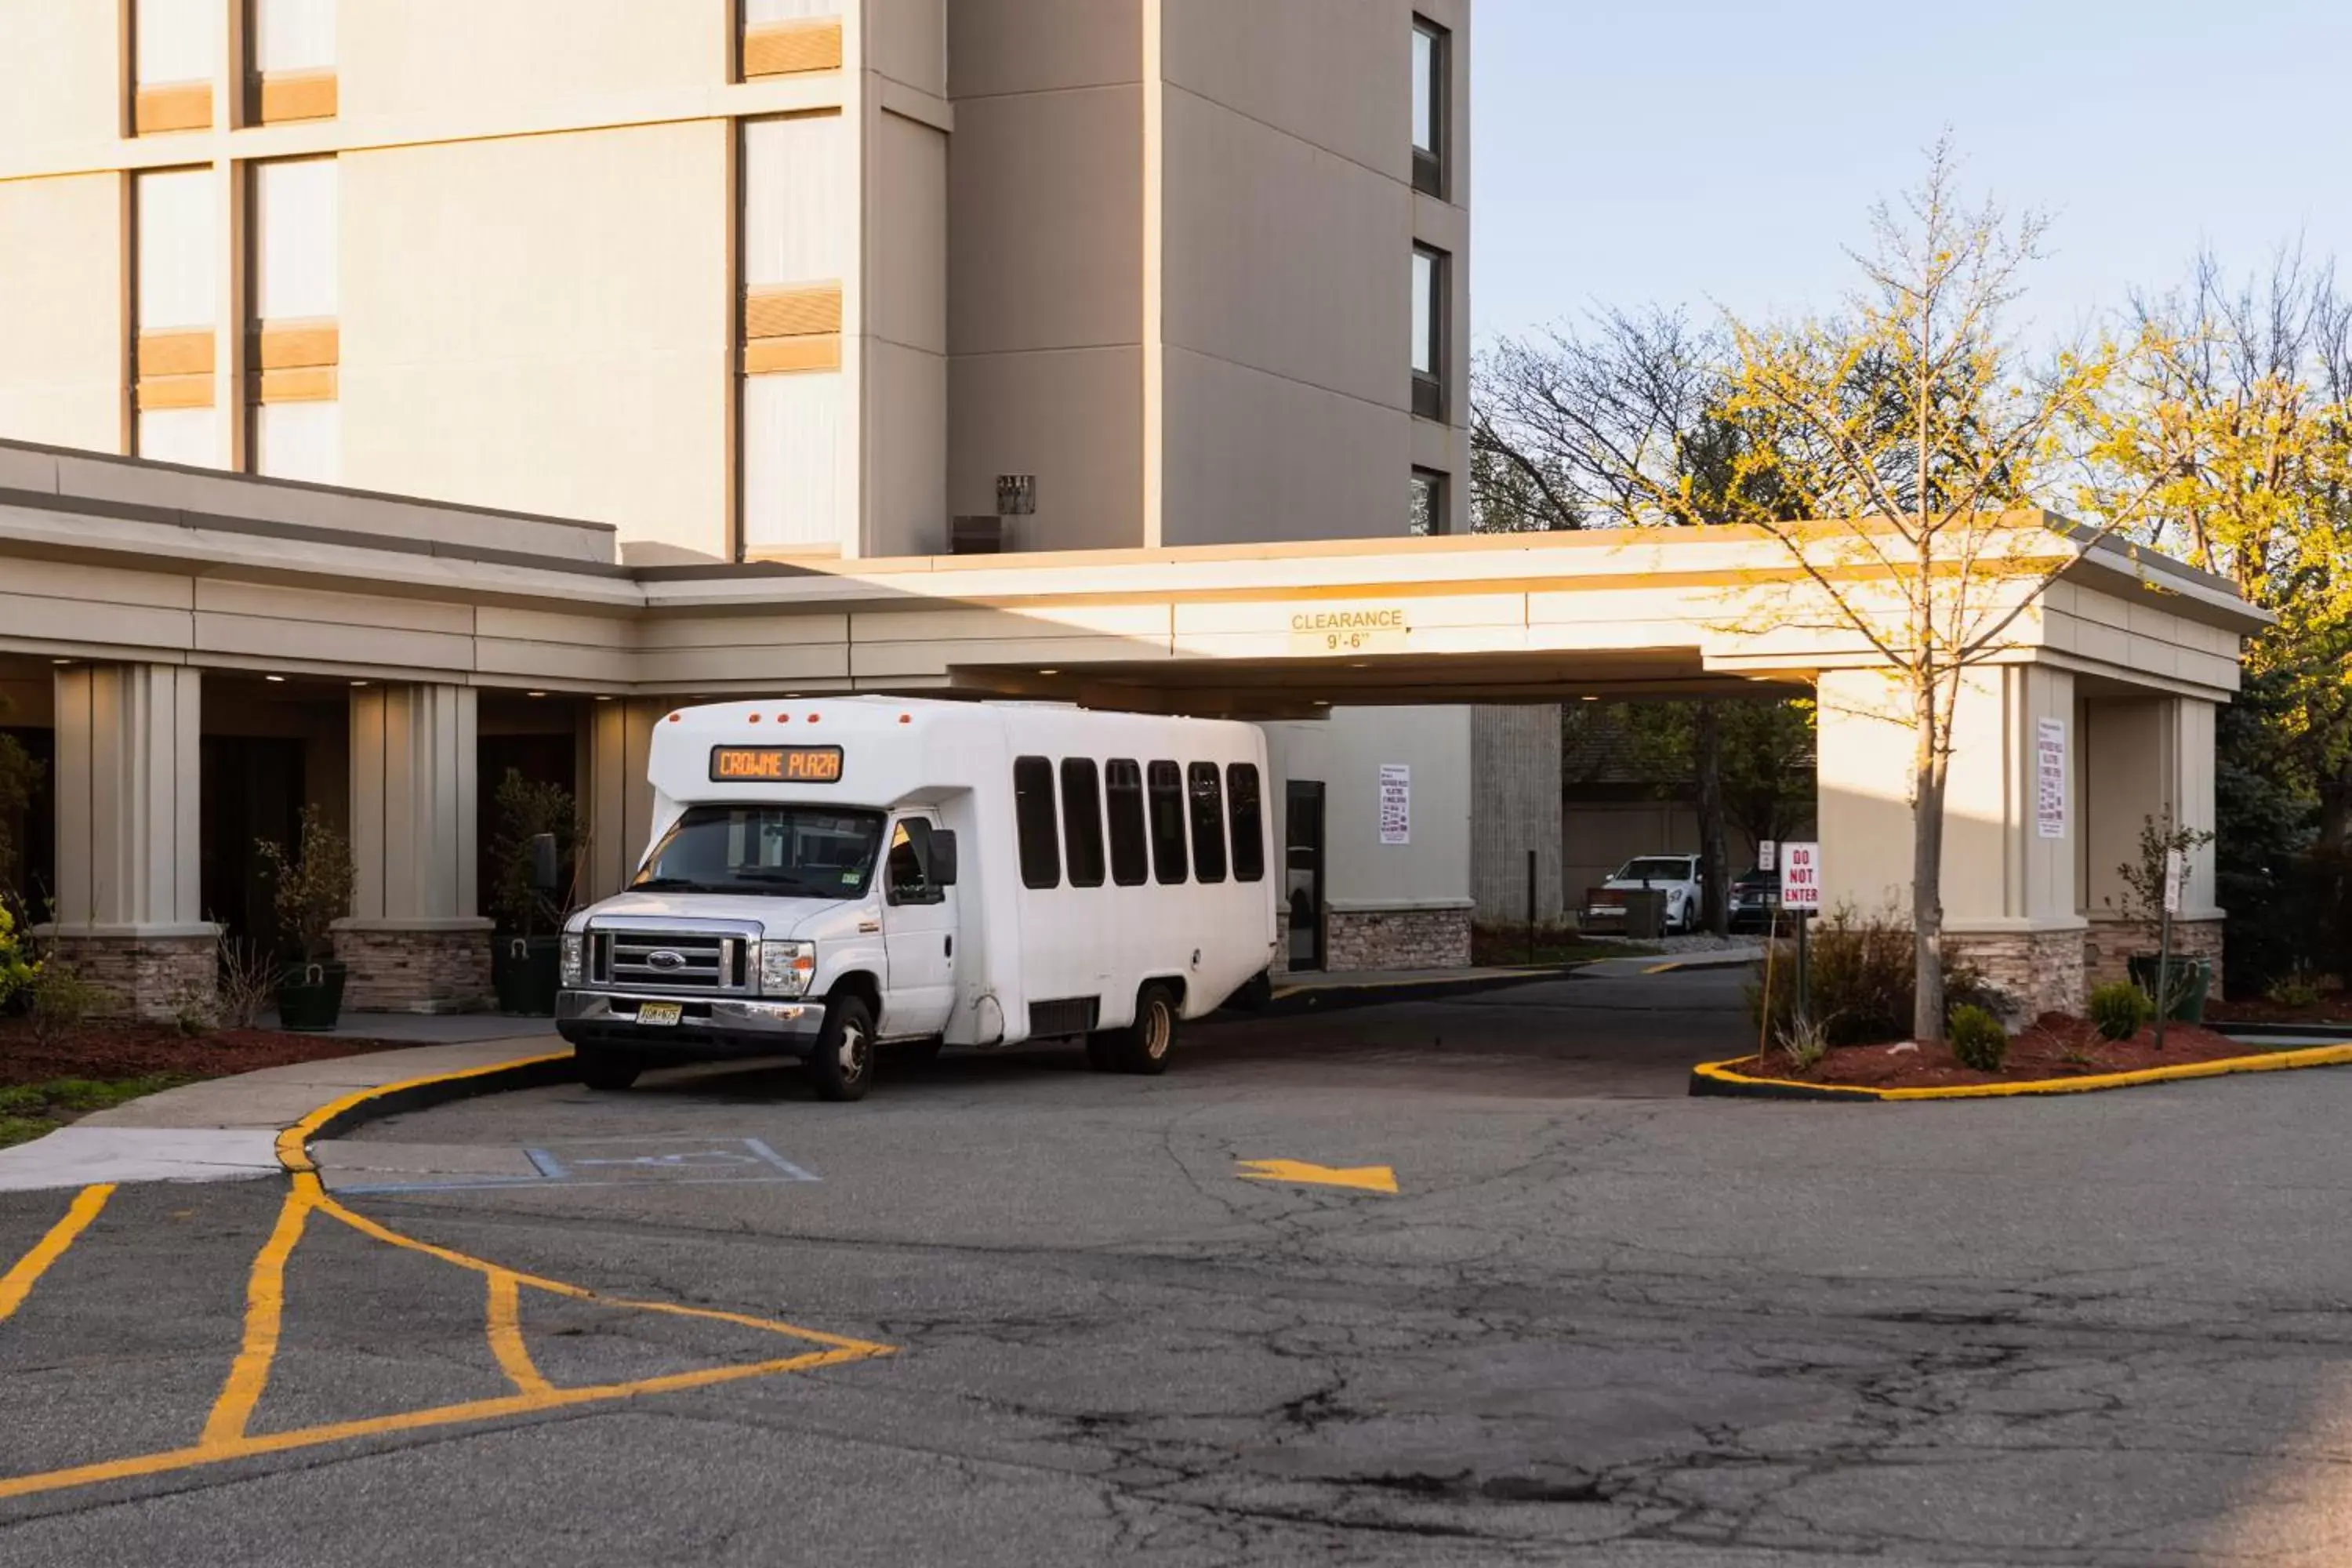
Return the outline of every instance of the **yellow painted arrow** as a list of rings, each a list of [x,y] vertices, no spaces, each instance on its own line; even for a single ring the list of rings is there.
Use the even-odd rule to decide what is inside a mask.
[[[1399,1192],[1392,1168],[1382,1166],[1335,1168],[1286,1159],[1241,1160],[1240,1178],[1289,1183],[1337,1186],[1391,1194]]]

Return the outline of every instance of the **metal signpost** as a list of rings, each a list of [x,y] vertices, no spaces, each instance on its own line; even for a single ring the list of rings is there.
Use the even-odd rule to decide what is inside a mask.
[[[2179,910],[2186,868],[2182,852],[2177,847],[2167,851],[2164,874],[2165,879],[2161,907],[2154,1050],[2162,1052],[2171,1007],[2169,965],[2173,918]]]

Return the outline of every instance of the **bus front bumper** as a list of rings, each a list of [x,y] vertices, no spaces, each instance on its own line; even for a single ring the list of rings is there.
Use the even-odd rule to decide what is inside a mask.
[[[559,992],[556,1011],[557,1032],[570,1044],[699,1057],[803,1055],[813,1049],[824,1026],[825,1008],[822,999],[782,1001],[685,995],[673,996],[622,994],[567,989]],[[661,1024],[641,1021],[641,1010],[655,1004],[655,1014],[675,1005],[677,1022]]]

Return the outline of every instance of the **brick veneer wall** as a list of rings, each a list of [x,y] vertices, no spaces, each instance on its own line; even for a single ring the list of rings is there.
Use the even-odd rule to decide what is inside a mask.
[[[488,921],[478,930],[404,930],[338,925],[334,932],[334,955],[350,968],[343,1005],[351,1011],[441,1014],[475,1011],[488,1005],[491,991],[491,944]]]
[[[2126,960],[2135,953],[2158,952],[2160,933],[2153,923],[2095,920],[2083,940],[2083,961],[2089,988],[2130,978]],[[2211,999],[2221,999],[2225,926],[2221,920],[2175,921],[2171,946],[2175,955],[2210,960],[2212,965]]]
[[[214,936],[144,936],[79,935],[55,931],[47,934],[49,950],[100,989],[101,1015],[168,1021],[186,1005],[208,1010],[215,994],[216,945]]]
[[[1328,972],[1463,967],[1471,963],[1473,908],[1466,905],[1457,908],[1326,911],[1326,965]]]
[[[2021,1004],[2027,1021],[2049,1010],[2082,1015],[2086,996],[2082,931],[2058,931],[2042,932],[1952,934],[1945,939],[1948,952],[1974,965],[1994,984]]]

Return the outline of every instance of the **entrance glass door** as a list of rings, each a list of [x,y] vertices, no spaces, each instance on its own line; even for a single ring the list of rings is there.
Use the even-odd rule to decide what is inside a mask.
[[[1286,809],[1285,897],[1286,909],[1287,967],[1294,971],[1320,971],[1326,964],[1323,931],[1325,826],[1325,785],[1322,782],[1293,780],[1286,783]]]

